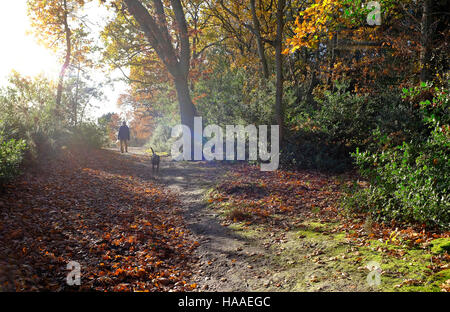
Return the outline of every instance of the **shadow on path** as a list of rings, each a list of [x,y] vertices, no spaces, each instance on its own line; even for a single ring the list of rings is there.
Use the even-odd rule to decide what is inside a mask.
[[[137,155],[144,155],[148,157],[148,162],[143,161],[143,170],[149,170],[142,176],[147,176],[151,173],[153,179],[164,185],[177,194],[179,199],[183,203],[184,217],[187,225],[200,245],[195,252],[198,259],[194,273],[193,280],[198,284],[198,290],[207,291],[251,291],[246,280],[255,278],[256,273],[250,262],[255,260],[250,255],[263,254],[264,250],[251,245],[247,239],[237,235],[230,229],[222,225],[216,212],[209,208],[205,196],[210,189],[215,185],[227,174],[230,164],[213,162],[175,162],[167,158],[162,158],[161,167],[159,173],[152,173],[150,158],[143,148],[130,148],[129,154],[122,154],[126,158],[133,158]]]

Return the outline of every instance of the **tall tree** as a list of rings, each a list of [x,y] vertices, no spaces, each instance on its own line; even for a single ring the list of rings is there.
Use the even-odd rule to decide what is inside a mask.
[[[56,100],[56,112],[61,113],[61,102],[63,90],[64,77],[71,61],[72,47],[72,34],[73,30],[69,22],[69,17],[74,17],[72,14],[84,5],[84,0],[59,0],[55,1],[39,0],[28,0],[28,14],[30,15],[33,28],[38,39],[48,46],[56,50],[64,49],[64,60],[60,71],[57,89]]]
[[[266,42],[269,47],[275,48],[276,97],[274,105],[274,116],[276,121],[280,127],[280,139],[282,138],[284,117],[283,108],[283,84],[284,80],[283,73],[284,68],[283,63],[283,48],[286,4],[286,0],[270,1],[261,0],[257,2],[253,0],[234,3],[233,1],[215,0],[219,3],[215,6],[219,6],[223,9],[223,13],[216,9],[214,13],[222,22],[222,26],[228,30],[235,31],[232,26],[233,22],[229,22],[224,15],[228,15],[236,24],[236,22],[252,34],[255,38],[250,38],[251,41],[256,41],[256,50],[260,61],[264,79],[268,81],[270,74],[265,49]]]
[[[279,138],[281,143],[284,131],[283,126],[284,120],[283,97],[283,86],[284,82],[283,69],[283,35],[285,22],[284,19],[284,13],[286,4],[286,0],[278,0],[277,6],[276,21],[277,26],[275,42],[275,56],[276,78],[276,93],[275,110],[275,114],[276,120],[279,126]]]
[[[250,0],[250,4],[252,16],[253,25],[252,32],[255,34],[257,46],[257,50],[261,61],[263,75],[264,75],[265,79],[269,79],[269,72],[267,60],[265,54],[265,43],[263,40],[261,33],[261,28],[258,15],[257,16],[256,5],[256,0]]]
[[[161,0],[153,0],[151,10],[147,9],[140,0],[124,0],[129,12],[139,24],[148,41],[168,70],[173,78],[177,92],[181,120],[182,124],[190,128],[193,133],[194,117],[196,114],[196,110],[191,98],[188,81],[191,55],[189,35],[184,11],[180,0],[170,0],[170,6],[173,12],[174,18],[175,29],[169,29],[169,24],[167,20],[167,10],[164,6]],[[174,46],[172,41],[176,41]],[[170,35],[174,32],[175,36]]]
[[[261,65],[261,71],[266,81],[270,76],[265,44],[268,43],[274,46],[274,42],[268,38],[272,32],[269,34],[263,34],[262,26],[260,21],[262,10],[257,7],[256,0],[250,0],[248,4],[247,1],[239,2],[220,0],[216,0],[211,3],[210,8],[212,13],[221,23],[221,27],[224,31],[229,33],[231,38],[240,42],[243,43],[247,40],[251,42],[256,41],[256,49]],[[243,31],[238,27],[242,27],[247,33],[249,32],[252,36],[248,38],[245,37]],[[272,10],[273,1],[267,7],[268,12]],[[268,21],[271,22],[271,13],[266,13],[268,16]],[[258,3],[260,8],[263,4],[263,0]]]
[[[422,7],[421,33],[421,42],[420,61],[421,69],[420,76],[420,80],[424,82],[430,79],[430,72],[431,49],[431,41],[432,33],[431,29],[432,7],[432,0],[423,0]]]

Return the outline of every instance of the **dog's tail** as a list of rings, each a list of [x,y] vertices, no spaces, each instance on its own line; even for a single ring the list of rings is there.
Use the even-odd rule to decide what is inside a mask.
[[[150,148],[152,152],[154,156],[155,154],[155,153],[152,147],[150,147]]]

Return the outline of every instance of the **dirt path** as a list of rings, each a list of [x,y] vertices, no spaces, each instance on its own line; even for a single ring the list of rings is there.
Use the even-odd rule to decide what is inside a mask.
[[[200,245],[195,251],[198,261],[195,268],[193,280],[198,286],[198,290],[207,291],[253,291],[249,281],[258,276],[262,276],[263,272],[255,270],[258,266],[254,261],[254,256],[265,254],[264,249],[250,244],[248,240],[236,235],[234,231],[222,225],[218,213],[208,207],[205,197],[207,193],[227,172],[227,165],[215,163],[197,162],[174,162],[163,158],[160,173],[155,175],[156,180],[166,185],[171,190],[177,193],[184,206],[184,216],[189,228]],[[129,153],[141,155],[145,153],[143,149],[131,148]]]
[[[193,282],[197,284],[200,291],[365,291],[369,289],[365,283],[365,273],[361,274],[354,280],[335,266],[335,259],[326,264],[319,257],[326,249],[345,248],[346,243],[341,240],[335,241],[332,236],[323,236],[321,240],[299,239],[284,231],[276,231],[268,233],[263,229],[255,235],[249,235],[232,226],[224,226],[219,212],[209,207],[206,197],[207,193],[225,176],[232,165],[221,163],[193,162],[174,162],[165,158],[162,163],[160,173],[155,175],[155,179],[176,193],[184,205],[184,218],[195,239],[200,243],[195,252],[198,261],[193,269]],[[131,148],[130,154],[145,154],[143,149]],[[306,259],[304,263],[299,263],[299,259]],[[293,245],[292,239],[297,240]]]

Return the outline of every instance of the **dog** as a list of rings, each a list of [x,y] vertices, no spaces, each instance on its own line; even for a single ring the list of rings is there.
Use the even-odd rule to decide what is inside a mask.
[[[156,171],[159,172],[160,160],[160,156],[155,153],[152,147],[150,147],[152,152],[152,172],[154,172],[156,167]]]

